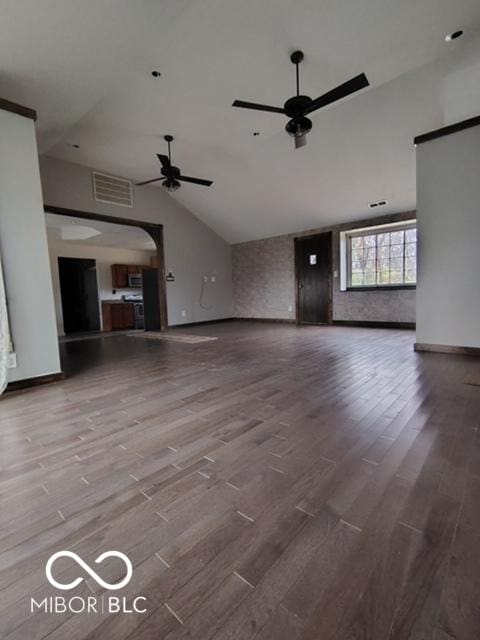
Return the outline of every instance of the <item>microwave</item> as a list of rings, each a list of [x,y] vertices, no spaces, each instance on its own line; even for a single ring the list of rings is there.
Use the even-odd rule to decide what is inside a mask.
[[[130,273],[132,274],[128,274],[128,286],[134,288],[141,288],[143,283],[142,280],[142,274],[140,273]]]

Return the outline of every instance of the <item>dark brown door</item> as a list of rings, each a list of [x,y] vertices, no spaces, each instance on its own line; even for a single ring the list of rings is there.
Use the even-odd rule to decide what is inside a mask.
[[[295,243],[295,254],[298,292],[297,293],[297,319],[299,323],[324,324],[329,324],[331,320],[331,280],[332,272],[331,249],[332,238],[330,232],[306,238],[296,238]]]

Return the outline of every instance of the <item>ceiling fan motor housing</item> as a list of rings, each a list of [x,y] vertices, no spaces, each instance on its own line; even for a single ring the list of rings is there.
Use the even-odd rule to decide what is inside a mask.
[[[303,116],[308,108],[312,102],[312,100],[310,97],[303,95],[299,95],[291,98],[286,101],[284,105],[284,110],[286,115],[291,118],[295,119]]]

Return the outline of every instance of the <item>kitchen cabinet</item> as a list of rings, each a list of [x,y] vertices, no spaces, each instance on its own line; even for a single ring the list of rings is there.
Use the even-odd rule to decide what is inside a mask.
[[[115,264],[111,266],[112,274],[112,288],[128,288],[128,266],[126,265]]]
[[[127,330],[135,328],[134,304],[130,303],[127,303],[111,301],[112,302],[104,301],[102,303],[102,308],[103,330],[108,331]]]
[[[112,288],[116,289],[116,288],[120,289],[129,288],[128,276],[132,274],[141,274],[144,268],[149,268],[149,265],[134,265],[116,264],[111,265],[112,281]]]

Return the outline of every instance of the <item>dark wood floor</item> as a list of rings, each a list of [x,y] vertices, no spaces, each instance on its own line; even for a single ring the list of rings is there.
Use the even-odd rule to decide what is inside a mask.
[[[0,479],[0,635],[9,640],[126,640],[230,639],[283,640],[475,640],[480,637],[480,387],[465,384],[465,377],[480,373],[480,363],[474,358],[412,352],[414,335],[407,331],[307,327],[231,322],[188,330],[219,336],[219,341],[193,345],[122,337],[62,344],[65,370],[71,375],[65,382],[3,397],[0,403],[2,455]],[[58,594],[45,580],[45,562],[51,554],[64,548],[77,552],[90,566],[101,552],[114,548],[127,554],[135,567],[132,579],[121,595],[148,597],[148,613],[115,615],[30,613],[30,600]],[[99,585],[85,574],[85,579],[74,595],[102,594]],[[66,561],[56,569],[66,581],[83,573],[77,565]],[[96,568],[105,580],[113,580],[120,570],[115,560]]]

